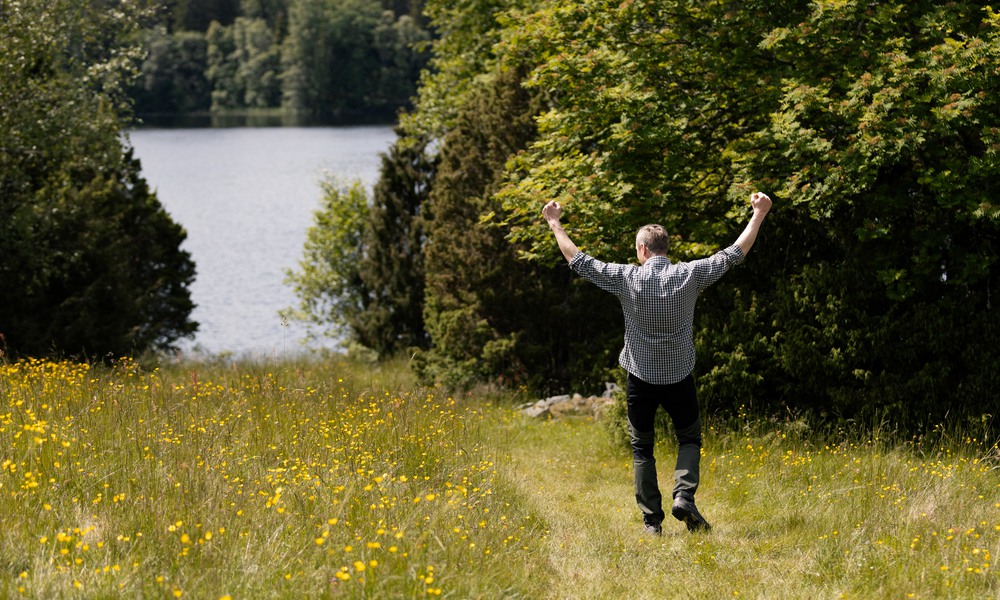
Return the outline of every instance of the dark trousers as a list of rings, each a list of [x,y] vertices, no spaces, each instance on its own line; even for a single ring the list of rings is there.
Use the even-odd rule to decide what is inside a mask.
[[[678,383],[666,385],[650,384],[629,373],[627,385],[627,401],[629,428],[632,448],[636,499],[646,524],[659,524],[665,518],[660,490],[658,486],[654,450],[654,419],[658,408],[663,407],[672,420],[678,443],[678,453],[674,477],[673,497],[681,495],[692,499],[698,487],[701,440],[701,422],[693,375],[689,375]]]

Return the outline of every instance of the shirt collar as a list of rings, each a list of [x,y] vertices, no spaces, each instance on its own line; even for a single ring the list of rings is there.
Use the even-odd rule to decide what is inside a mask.
[[[653,255],[648,258],[643,266],[667,265],[671,264],[669,257],[662,255]]]

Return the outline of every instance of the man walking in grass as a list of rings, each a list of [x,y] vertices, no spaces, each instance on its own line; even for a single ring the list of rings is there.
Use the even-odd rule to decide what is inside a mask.
[[[693,372],[695,361],[693,326],[695,305],[699,294],[716,281],[732,266],[742,261],[755,242],[760,227],[772,204],[768,195],[757,192],[749,197],[754,214],[735,244],[707,258],[674,265],[667,256],[669,237],[662,226],[653,224],[640,227],[635,243],[638,266],[603,262],[580,251],[561,226],[562,207],[553,200],[542,209],[542,215],[554,233],[559,249],[575,272],[618,298],[622,306],[625,323],[624,346],[618,362],[627,372],[627,414],[633,457],[636,500],[643,515],[645,532],[660,534],[665,515],[657,480],[654,453],[654,416],[661,405],[671,417],[679,445],[675,472],[671,515],[686,524],[688,531],[710,530],[710,525],[697,509],[694,498],[698,487],[701,440],[701,423]]]

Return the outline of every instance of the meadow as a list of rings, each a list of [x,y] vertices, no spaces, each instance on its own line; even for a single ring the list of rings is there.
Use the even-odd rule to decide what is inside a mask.
[[[706,430],[699,506],[715,528],[708,534],[691,534],[673,521],[658,538],[643,534],[632,496],[630,455],[604,423],[589,417],[536,421],[517,414],[513,393],[455,393],[416,385],[402,364],[374,366],[333,359],[326,361],[165,364],[156,369],[125,359],[110,367],[47,361],[0,363],[0,598],[20,598],[683,598],[1000,598],[995,558],[1000,552],[1000,454],[994,441],[942,430],[931,440],[899,440],[885,430],[816,432],[799,422],[760,421],[739,414]],[[663,435],[657,446],[662,481],[670,480],[673,446]]]

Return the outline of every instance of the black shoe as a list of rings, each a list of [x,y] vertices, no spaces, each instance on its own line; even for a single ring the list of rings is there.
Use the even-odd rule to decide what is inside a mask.
[[[657,524],[645,524],[643,529],[644,533],[649,535],[658,536],[662,534],[662,529],[661,525]]]
[[[693,499],[682,496],[677,496],[674,500],[671,512],[673,517],[685,523],[688,530],[692,532],[699,531],[710,531],[711,527],[705,518],[701,515],[697,509]]]

